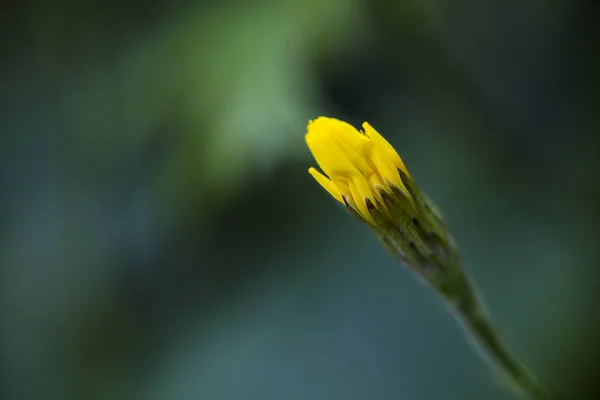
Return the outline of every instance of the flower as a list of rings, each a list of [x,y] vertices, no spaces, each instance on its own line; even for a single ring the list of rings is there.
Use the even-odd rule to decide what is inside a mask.
[[[514,357],[502,343],[485,310],[468,275],[463,266],[456,244],[442,215],[434,204],[418,187],[411,177],[397,152],[379,133],[366,122],[362,124],[363,131],[359,131],[349,124],[333,118],[320,117],[308,123],[305,140],[323,173],[311,167],[308,172],[337,200],[345,205],[353,215],[369,225],[385,247],[402,263],[438,292],[466,329],[470,339],[474,339],[478,346],[506,375],[512,386],[533,400],[543,400],[551,398],[543,385]]]
[[[382,213],[389,214],[389,202],[384,201],[384,197],[393,198],[401,194],[412,204],[412,200],[402,177],[411,177],[400,157],[393,147],[367,122],[362,124],[363,131],[359,131],[348,123],[334,118],[319,117],[308,123],[305,140],[317,163],[324,174],[311,167],[308,171],[335,199],[358,212],[361,217],[372,223],[373,219],[368,206],[369,202]]]

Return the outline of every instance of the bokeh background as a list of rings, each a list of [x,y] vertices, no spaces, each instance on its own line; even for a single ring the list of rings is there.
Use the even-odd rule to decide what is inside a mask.
[[[592,1],[554,0],[315,0],[166,2],[8,1],[0,10],[1,51],[0,103],[0,398],[9,400],[82,399],[214,400],[345,399],[512,399],[498,378],[484,365],[438,298],[392,259],[372,235],[312,181],[306,169],[314,163],[303,141],[306,122],[319,115],[337,116],[358,125],[367,119],[395,145],[420,185],[444,211],[493,318],[511,348],[545,381],[557,399],[598,399],[600,214],[600,35],[598,6]]]

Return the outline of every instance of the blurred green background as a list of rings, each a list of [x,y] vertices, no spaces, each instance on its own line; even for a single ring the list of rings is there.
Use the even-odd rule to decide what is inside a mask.
[[[564,0],[320,0],[156,2],[42,1],[8,2],[1,7],[2,56],[0,86],[0,393],[1,399],[140,399],[157,400],[512,399],[474,351],[437,296],[396,263],[369,232],[313,182],[306,169],[315,164],[304,143],[305,123],[319,115],[339,117],[357,125],[367,120],[392,142],[421,186],[444,211],[493,318],[509,345],[560,399],[598,398],[600,217],[600,47],[599,10],[595,2]]]

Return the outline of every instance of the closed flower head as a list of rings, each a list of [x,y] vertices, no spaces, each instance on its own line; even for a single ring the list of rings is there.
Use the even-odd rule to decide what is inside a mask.
[[[489,320],[463,265],[456,244],[442,215],[432,202],[418,187],[408,172],[398,153],[381,135],[365,121],[362,126],[362,132],[345,122],[332,118],[320,117],[308,123],[305,140],[322,172],[314,168],[309,168],[309,173],[337,200],[346,206],[352,215],[368,225],[370,229],[401,263],[406,266],[437,291],[454,311],[478,346],[508,377],[511,385],[532,400],[546,400],[550,398],[548,392],[526,368],[506,349]]]
[[[366,122],[362,125],[363,131],[358,130],[348,123],[332,118],[320,117],[308,123],[305,140],[323,174],[314,168],[309,168],[309,173],[337,200],[358,212],[367,222],[374,222],[368,208],[369,202],[381,213],[388,214],[389,203],[384,198],[393,198],[401,195],[412,204],[412,199],[403,181],[402,175],[409,177],[408,171],[397,152],[373,127]]]

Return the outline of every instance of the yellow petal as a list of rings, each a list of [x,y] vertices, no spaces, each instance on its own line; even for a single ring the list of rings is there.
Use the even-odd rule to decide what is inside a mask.
[[[346,153],[356,167],[364,174],[374,173],[365,159],[369,149],[373,146],[372,142],[349,123],[332,118],[327,118],[321,117],[319,120],[321,125],[326,129],[329,134]]]
[[[310,167],[308,171],[319,184],[337,200],[343,204],[345,204],[340,189],[329,179],[314,168]]]
[[[332,138],[337,146],[339,146],[350,161],[361,173],[367,177],[375,173],[372,167],[367,162],[367,158],[368,149],[372,147],[373,144],[366,139],[365,141],[355,141],[353,137],[349,137],[333,136]],[[360,137],[357,131],[355,137]]]
[[[358,132],[356,128],[350,124],[344,121],[339,120],[335,118],[321,116],[313,120],[309,121],[307,128],[309,132],[314,131],[319,131],[329,133],[333,131],[343,134],[352,136]]]
[[[329,177],[335,182],[337,177],[346,180],[357,172],[361,173],[368,182],[381,182],[376,175],[376,171],[368,157],[374,145],[372,141],[348,123],[333,118],[321,117],[308,123],[306,140],[318,164]]]
[[[313,154],[325,173],[331,176],[330,172],[333,168],[343,171],[353,171],[358,170],[364,173],[370,173],[369,165],[364,160],[363,149],[370,141],[349,124],[332,118],[320,117],[315,120],[310,121],[307,127],[306,141]]]
[[[393,162],[396,167],[400,169],[409,176],[410,176],[405,166],[400,157],[396,151],[391,144],[372,127],[368,122],[364,122],[362,126],[365,132],[365,135],[370,138],[374,142],[377,147],[377,151],[383,151],[387,157]]]
[[[363,194],[365,188],[360,189],[359,186],[363,186],[360,184],[360,180],[352,180],[348,182],[352,196],[354,200],[354,204],[355,204],[358,210],[367,220],[372,222],[372,218],[369,213],[366,204],[365,198]]]
[[[360,174],[354,174],[348,183],[353,197],[359,211],[364,215],[367,220],[372,220],[368,211],[366,204],[366,199],[370,199],[374,203],[376,198],[380,197],[374,193],[374,189],[370,186],[368,182],[364,176]]]
[[[321,132],[310,130],[305,137],[306,143],[322,171],[331,178],[336,174],[340,174],[346,176],[360,172],[339,145],[325,132]]]
[[[381,178],[383,186],[387,187],[389,181],[399,186],[404,186],[401,179],[397,169],[393,163],[390,159],[385,157],[385,155],[380,152],[376,151],[372,151],[370,155],[370,159],[376,168],[378,173]]]

